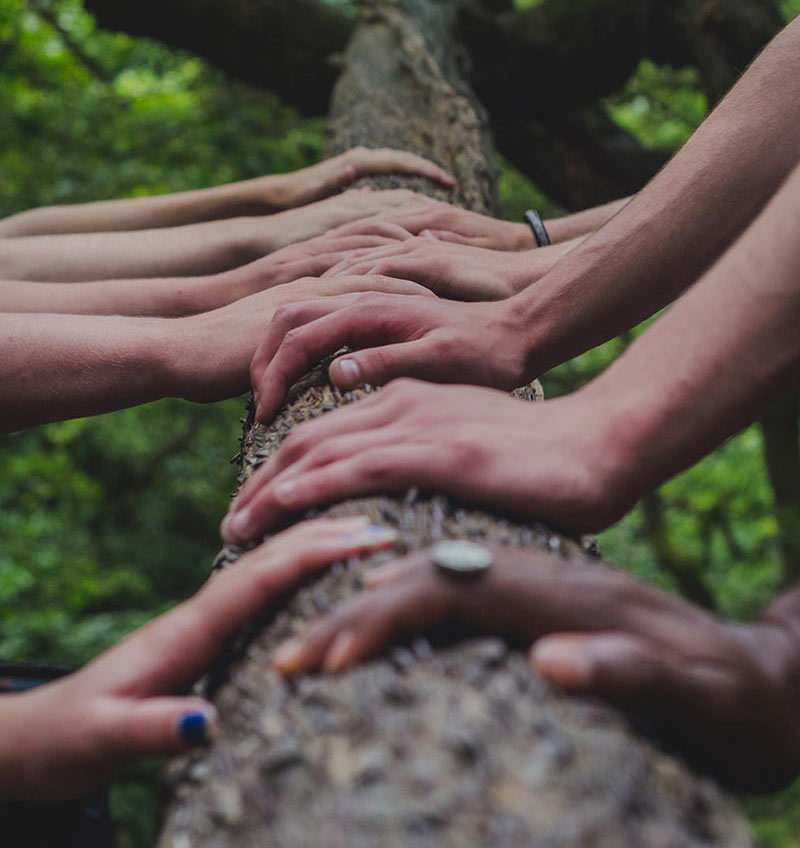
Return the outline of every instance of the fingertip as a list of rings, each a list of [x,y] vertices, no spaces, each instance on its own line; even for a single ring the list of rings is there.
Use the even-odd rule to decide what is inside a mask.
[[[335,673],[344,670],[351,664],[354,659],[355,633],[351,630],[345,630],[337,635],[333,643],[326,653],[323,664],[324,669],[328,672]]]
[[[221,535],[224,540],[231,542],[243,542],[249,539],[253,530],[253,517],[250,509],[246,506],[229,513],[222,522],[220,529]]]
[[[356,176],[356,172],[355,168],[351,165],[347,165],[343,170],[341,178],[341,182],[343,186],[347,186],[355,180]]]
[[[214,740],[219,735],[219,718],[215,707],[208,701],[190,710],[184,711],[179,717],[175,726],[175,733],[181,743],[189,747],[195,747],[208,744]]]
[[[595,675],[595,663],[585,639],[565,636],[554,636],[540,639],[533,647],[530,654],[531,665],[541,676],[550,682],[567,689],[583,689],[592,685]]]
[[[329,375],[334,384],[341,388],[353,388],[362,384],[363,380],[360,367],[357,361],[351,357],[343,357],[334,361],[329,367]]]
[[[272,659],[272,666],[284,676],[290,676],[298,674],[304,670],[305,657],[304,654],[304,642],[299,638],[293,638],[281,644],[276,650]]]

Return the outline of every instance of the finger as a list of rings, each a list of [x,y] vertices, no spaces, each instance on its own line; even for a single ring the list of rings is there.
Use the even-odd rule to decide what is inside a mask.
[[[443,168],[424,158],[411,153],[386,148],[366,150],[364,155],[359,156],[355,164],[355,170],[359,176],[383,173],[400,173],[423,176],[452,188],[455,184],[455,178]]]
[[[443,476],[445,462],[436,446],[421,444],[396,444],[388,447],[370,448],[356,455],[297,476],[285,472],[272,480],[256,494],[245,508],[236,514],[236,524],[225,529],[235,541],[244,541],[255,538],[290,514],[316,506],[367,494],[403,491],[414,485],[426,486],[431,481]],[[241,535],[233,535],[235,530]]]
[[[175,754],[211,742],[217,733],[218,718],[215,708],[207,701],[193,697],[158,697],[141,700],[122,698],[109,699],[98,712],[98,747],[108,759],[110,768],[115,770],[125,762],[143,756],[163,756]]]
[[[329,237],[336,238],[345,237],[357,239],[370,236],[387,238],[402,241],[412,238],[412,234],[396,223],[377,216],[363,218],[341,225],[328,233]]]
[[[358,347],[384,342],[406,331],[404,326],[398,324],[392,311],[401,305],[414,305],[411,298],[393,299],[391,295],[384,295],[382,300],[375,299],[359,303],[350,301],[345,309],[324,309],[329,314],[313,319],[314,308],[304,311],[308,318],[301,322],[293,313],[288,320],[277,313],[267,332],[267,337],[258,351],[251,374],[258,397],[256,419],[264,423],[279,409],[290,386],[317,363],[343,346]],[[343,381],[347,366],[340,365],[336,373]],[[355,374],[350,386],[374,380],[358,380],[359,375]],[[261,373],[260,368],[263,361],[269,362]],[[277,331],[271,327],[279,319]],[[361,281],[378,278],[352,278]]]
[[[723,674],[706,664],[696,664],[639,635],[621,632],[609,632],[600,634],[562,633],[541,638],[531,650],[531,664],[546,679],[566,689],[596,695],[623,706],[656,707],[660,710],[668,704],[681,704],[683,708],[707,713],[709,692],[714,690],[717,696],[724,696],[724,689],[728,688]]]
[[[429,230],[430,237],[440,241],[470,246],[476,246],[483,247],[488,246],[488,240],[482,236],[469,236],[449,230]]]
[[[307,574],[333,561],[391,545],[395,538],[393,532],[373,529],[363,517],[301,523],[244,556],[236,566],[223,572],[192,598],[151,622],[102,656],[83,671],[86,681],[106,692],[137,696],[174,693],[188,687],[204,671],[234,634],[272,599],[290,588]]]
[[[401,295],[413,295],[421,297],[430,297],[434,295],[428,288],[410,280],[372,274],[360,277],[350,276],[343,278],[320,278],[317,293],[321,296],[337,296],[345,293],[366,292],[377,292]]]
[[[283,673],[289,675],[312,671],[323,667],[329,671],[340,671],[367,657],[373,656],[402,635],[422,631],[449,615],[451,611],[448,587],[434,575],[427,558],[417,555],[397,562],[399,568],[405,568],[405,579],[398,580],[391,586],[366,592],[348,601],[320,622],[310,627],[304,634],[281,645],[273,656],[273,664]]]
[[[347,354],[333,361],[329,367],[330,380],[339,388],[350,389],[367,383],[379,386],[401,377],[408,377],[431,382],[448,382],[458,373],[458,363],[438,357],[432,339],[426,338],[371,348],[366,347]]]
[[[318,444],[334,440],[338,437],[354,433],[363,433],[394,421],[401,411],[396,400],[388,391],[384,390],[350,405],[337,409],[333,415],[324,415],[312,421],[304,422],[285,439],[279,450],[248,479],[237,494],[230,507],[229,514],[237,512],[249,504],[255,494],[280,472],[297,462]],[[226,526],[222,531],[223,538],[229,539]]]
[[[363,250],[355,250],[345,255],[336,266],[330,269],[329,274],[344,274],[352,267],[352,274],[365,273],[364,269],[373,265],[379,260],[391,256],[408,252],[412,245],[416,240],[416,236],[405,241],[395,241],[380,247]]]

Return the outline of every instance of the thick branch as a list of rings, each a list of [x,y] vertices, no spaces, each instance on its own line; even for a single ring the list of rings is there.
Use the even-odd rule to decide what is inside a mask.
[[[331,56],[344,50],[354,23],[335,9],[317,0],[182,0],[137,0],[133,2],[117,2],[113,0],[86,0],[86,6],[104,28],[124,31],[132,35],[154,38],[174,47],[193,51],[233,76],[255,85],[273,90],[287,102],[306,114],[319,115],[327,112],[330,94],[338,73]]]

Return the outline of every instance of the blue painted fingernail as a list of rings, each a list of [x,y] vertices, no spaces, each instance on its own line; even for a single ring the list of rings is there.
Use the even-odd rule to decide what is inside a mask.
[[[210,717],[202,712],[190,712],[183,715],[178,724],[178,734],[181,740],[186,744],[192,746],[198,746],[207,743],[211,737],[211,730],[212,722]]]

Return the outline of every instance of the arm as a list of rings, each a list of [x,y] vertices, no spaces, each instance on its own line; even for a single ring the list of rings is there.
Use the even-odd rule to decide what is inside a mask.
[[[450,579],[434,566],[427,551],[371,570],[365,580],[368,591],[346,603],[275,653],[275,665],[287,675],[323,669],[334,673],[379,652],[391,641],[427,630],[444,620],[457,620],[481,631],[500,634],[528,646],[535,641],[530,662],[543,677],[568,691],[600,697],[649,717],[662,737],[676,745],[695,767],[714,774],[727,785],[742,791],[773,791],[788,784],[800,771],[800,695],[795,684],[800,670],[800,586],[785,594],[756,622],[748,625],[729,623],[597,562],[571,562],[539,553],[497,546],[489,572],[472,581]]]
[[[355,250],[326,272],[324,276],[375,274],[414,281],[424,285],[443,297],[475,301],[495,300],[510,297],[542,278],[562,257],[582,243],[583,238],[579,237],[550,246],[522,251],[504,251],[442,241],[431,235],[415,237],[378,248]]]
[[[51,282],[84,281],[142,277],[192,276],[215,273],[248,263],[288,245],[315,237],[348,222],[399,206],[413,209],[431,202],[429,198],[404,190],[372,191],[351,191],[299,208],[264,217],[245,217],[165,228],[126,232],[31,236],[0,239],[0,279]]]
[[[431,235],[441,241],[502,251],[518,251],[536,248],[536,242],[529,225],[495,218],[455,206],[445,202],[439,202],[421,210],[399,213],[386,213],[384,217],[416,235],[422,234]],[[595,231],[604,225],[629,202],[629,197],[602,206],[546,222],[547,231],[554,245],[573,240]],[[357,232],[360,224],[356,223],[351,226]]]
[[[573,395],[531,407],[478,388],[429,386],[402,380],[381,390],[360,415],[348,409],[303,426],[245,485],[222,528],[227,539],[253,538],[288,512],[347,497],[416,486],[507,509],[577,531],[601,530],[621,518],[643,494],[691,464],[745,425],[798,379],[800,371],[800,258],[800,165],[744,235],[676,304],[601,375]],[[451,310],[459,309],[460,334],[422,333],[406,347],[405,362],[416,364],[432,377],[447,377],[462,333],[479,352],[481,382],[496,385],[508,380],[517,366],[506,361],[509,351],[491,348],[492,327],[480,324],[482,304],[445,304]],[[253,360],[262,419],[282,396],[293,367],[286,364],[308,347],[296,336],[266,367],[267,381],[260,376],[262,348]],[[387,363],[380,348],[348,353],[330,366],[336,383],[350,385],[373,379]],[[324,315],[309,326],[317,328],[321,353],[339,329]],[[324,302],[288,308],[325,312]],[[389,314],[381,331],[408,316]],[[419,301],[414,307],[424,320],[426,306]],[[428,312],[439,312],[442,305],[432,300]]]
[[[313,276],[318,276],[356,249],[390,244],[409,234],[386,224],[375,227],[375,233],[358,236],[339,236],[336,231],[284,248],[246,265],[216,274],[194,277],[150,278],[126,280],[109,280],[74,283],[46,283],[23,281],[0,280],[0,312],[34,313],[39,312],[90,315],[114,315],[176,317],[214,310],[261,291]]]
[[[242,557],[236,565],[215,577],[192,598],[148,624],[78,672],[27,693],[0,695],[0,799],[18,801],[58,801],[81,796],[108,779],[127,762],[145,756],[176,754],[212,739],[217,713],[208,701],[185,694],[239,630],[267,604],[310,574],[333,561],[391,545],[397,535],[391,530],[370,526],[364,517],[302,522]]]
[[[242,216],[259,216],[319,200],[344,188],[361,176],[384,173],[401,173],[424,176],[448,186],[454,185],[452,176],[433,163],[409,153],[387,149],[354,148],[348,152],[293,173],[266,176],[210,188],[151,197],[114,200],[28,210],[0,221],[0,237],[119,231],[162,228]]]
[[[275,320],[254,363],[254,386],[265,397],[262,414],[269,417],[281,391],[297,376],[301,350],[312,360],[322,359],[344,345],[375,348],[356,351],[331,366],[331,378],[343,389],[367,381],[377,386],[402,375],[448,382],[470,382],[510,389],[633,326],[679,296],[722,254],[763,208],[798,161],[800,125],[792,118],[800,109],[800,18],[775,38],[716,110],[664,170],[604,227],[570,252],[534,285],[511,298],[491,304],[420,304],[414,300],[393,304],[384,297],[342,299],[317,309],[284,310]],[[292,332],[291,345],[281,344],[287,332]]]
[[[425,291],[410,282],[357,277],[322,281],[310,278],[279,286],[213,311],[182,318],[39,314],[0,314],[0,432],[7,432],[51,421],[106,412],[166,397],[181,397],[202,403],[234,396],[249,389],[248,367],[265,328],[278,306],[303,298],[317,299],[347,291],[385,287],[386,291],[417,293]]]

